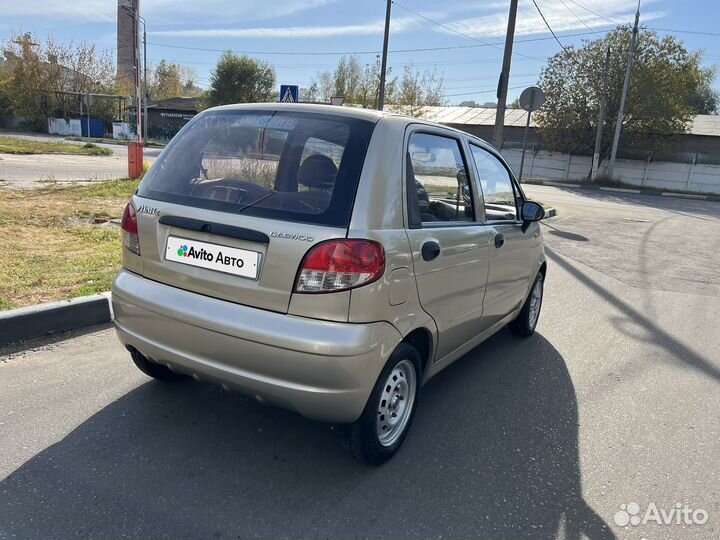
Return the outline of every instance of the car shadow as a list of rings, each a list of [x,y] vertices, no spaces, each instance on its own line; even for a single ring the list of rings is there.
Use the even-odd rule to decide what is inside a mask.
[[[573,385],[562,355],[540,333],[525,341],[503,331],[438,375],[423,390],[414,425],[403,448],[393,460],[378,469],[356,463],[341,449],[336,429],[210,386],[191,382],[144,384],[102,409],[54,445],[41,452],[0,482],[0,538],[64,538],[70,536],[100,538],[241,538],[258,537],[391,538],[432,537],[614,539],[607,525],[583,500],[578,448],[578,407]]]

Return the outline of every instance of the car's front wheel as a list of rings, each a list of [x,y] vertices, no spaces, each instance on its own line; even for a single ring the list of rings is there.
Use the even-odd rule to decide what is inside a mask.
[[[527,337],[531,336],[535,331],[539,318],[542,305],[544,286],[544,276],[542,272],[538,272],[530,292],[526,301],[516,319],[511,322],[509,326],[512,332],[518,336]]]
[[[414,347],[407,343],[401,343],[390,357],[378,379],[362,415],[356,422],[349,427],[347,438],[350,451],[358,460],[374,465],[380,465],[392,457],[402,445],[412,422],[419,394],[422,367],[420,355]]]

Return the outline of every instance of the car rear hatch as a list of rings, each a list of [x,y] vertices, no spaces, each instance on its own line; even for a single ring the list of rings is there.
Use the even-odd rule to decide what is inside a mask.
[[[299,112],[239,109],[207,111],[194,119],[179,133],[149,170],[132,202],[137,214],[139,256],[124,248],[124,266],[152,280],[209,296],[283,313],[287,312],[300,262],[312,246],[328,239],[345,237],[366,150],[374,125],[371,121],[338,115]]]

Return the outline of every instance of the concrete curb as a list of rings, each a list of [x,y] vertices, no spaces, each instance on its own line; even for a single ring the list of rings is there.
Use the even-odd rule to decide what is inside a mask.
[[[51,334],[109,322],[112,320],[110,301],[110,292],[63,301],[54,302],[4,311],[0,312],[0,347],[18,342]]]
[[[714,194],[705,195],[686,193],[663,192],[651,190],[606,187],[602,186],[568,183],[553,181],[531,180],[525,180],[521,183],[531,185],[541,185],[573,189],[600,191],[615,192],[655,196],[699,200],[704,200],[720,202],[720,195],[712,195]]]

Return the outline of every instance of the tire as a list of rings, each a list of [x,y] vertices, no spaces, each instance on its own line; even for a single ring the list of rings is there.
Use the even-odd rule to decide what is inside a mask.
[[[416,348],[407,343],[401,343],[392,354],[381,373],[360,418],[353,424],[349,426],[346,435],[346,444],[351,454],[360,461],[372,465],[380,465],[392,458],[402,445],[411,426],[419,396],[422,367],[421,357]],[[398,383],[393,389],[391,383]],[[391,417],[392,412],[397,416]]]
[[[527,299],[517,317],[509,325],[510,330],[516,335],[522,337],[529,337],[533,335],[539,320],[543,297],[544,285],[544,273],[538,272]]]
[[[151,361],[135,349],[131,349],[130,352],[134,363],[140,371],[155,379],[168,382],[180,380],[185,378],[184,376],[174,372],[165,366]]]

